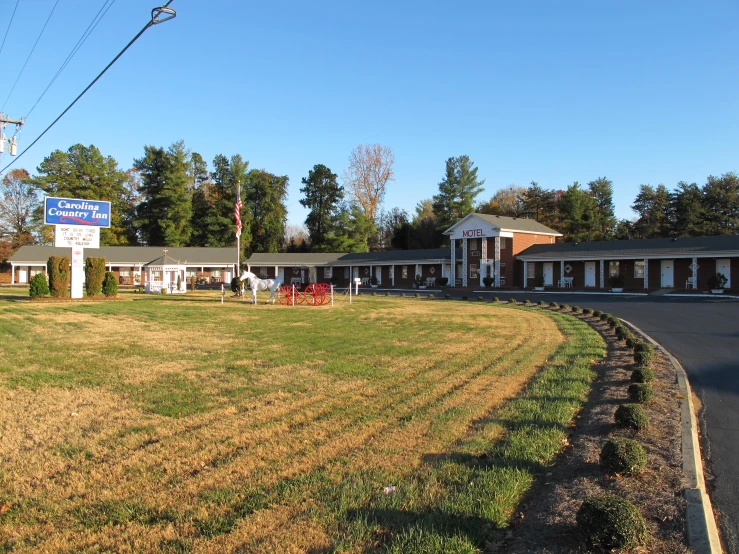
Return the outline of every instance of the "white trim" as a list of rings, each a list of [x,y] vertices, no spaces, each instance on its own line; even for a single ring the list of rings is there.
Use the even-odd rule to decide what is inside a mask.
[[[600,254],[591,256],[572,253],[565,256],[543,256],[518,254],[516,258],[534,261],[596,261],[601,259],[608,260],[627,261],[644,259],[644,250],[640,253],[629,254],[622,252],[611,255]],[[695,253],[670,253],[658,254],[648,253],[650,259],[690,259],[694,257],[703,258],[735,258],[739,257],[739,252],[713,251],[703,251],[697,257]]]

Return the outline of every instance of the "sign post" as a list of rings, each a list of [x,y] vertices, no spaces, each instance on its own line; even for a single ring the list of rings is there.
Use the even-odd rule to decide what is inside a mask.
[[[55,246],[71,248],[71,298],[83,298],[84,269],[84,248],[99,248],[100,236],[100,228],[109,228],[111,217],[111,203],[103,201],[45,197],[44,202],[44,224],[55,226]]]

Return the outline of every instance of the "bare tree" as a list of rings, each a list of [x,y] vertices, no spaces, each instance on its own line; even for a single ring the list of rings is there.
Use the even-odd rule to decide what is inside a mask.
[[[376,144],[372,145],[359,145],[351,153],[349,159],[349,166],[344,174],[344,185],[355,203],[359,205],[368,219],[375,221],[379,213],[379,208],[383,201],[388,181],[394,180],[394,154],[391,147]]]
[[[35,189],[28,181],[30,176],[25,169],[16,169],[11,171],[4,177],[0,186],[0,240],[10,245],[10,249],[14,251],[24,245],[34,243],[33,233],[38,229],[33,219],[34,212],[40,205]]]

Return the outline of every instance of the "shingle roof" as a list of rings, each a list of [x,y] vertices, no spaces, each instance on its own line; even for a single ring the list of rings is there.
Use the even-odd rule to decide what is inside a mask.
[[[470,213],[444,232],[446,234],[451,234],[450,231],[469,218],[475,216],[505,231],[532,233],[560,236],[563,236],[556,231],[534,220],[526,218],[492,215],[477,213]]]
[[[167,255],[173,259],[188,265],[210,265],[223,266],[232,265],[237,262],[237,249],[233,247],[210,248],[204,247],[167,247]],[[85,248],[85,257],[105,257],[108,264],[144,264],[163,256],[163,247],[111,246],[97,249]],[[45,246],[23,246],[8,259],[15,264],[30,263],[40,263],[45,264],[50,256],[70,256],[70,248]]]
[[[739,235],[724,235],[722,236],[696,237],[684,237],[673,239],[657,239],[602,241],[575,243],[571,242],[540,245],[534,245],[519,253],[517,257],[529,260],[540,259],[589,259],[608,258],[612,259],[627,258],[672,257],[715,257],[719,255],[739,255]]]
[[[438,249],[398,250],[378,252],[354,253],[255,253],[248,259],[248,263],[253,266],[274,265],[315,266],[361,264],[377,264],[399,262],[405,261],[419,263],[432,261],[436,262],[449,261],[451,257],[449,248],[442,248]],[[457,249],[459,258],[461,259],[461,249]]]

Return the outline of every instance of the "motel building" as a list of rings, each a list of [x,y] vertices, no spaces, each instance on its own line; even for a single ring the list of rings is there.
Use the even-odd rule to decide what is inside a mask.
[[[262,278],[277,279],[283,283],[301,288],[311,283],[331,283],[343,289],[359,277],[362,287],[413,289],[418,275],[423,288],[439,288],[439,278],[446,278],[449,287],[469,291],[482,288],[485,276],[493,280],[492,288],[515,290],[539,288],[591,291],[609,291],[615,288],[633,292],[648,292],[660,289],[709,291],[709,278],[719,272],[727,277],[726,290],[739,292],[739,236],[694,237],[671,239],[604,241],[581,243],[558,243],[561,234],[533,220],[471,213],[444,232],[450,239],[450,248],[354,253],[256,253],[240,265]],[[167,279],[158,268],[164,255],[168,265],[185,275],[188,284],[213,285],[228,284],[238,273],[236,248],[102,247],[98,249],[85,248],[85,256],[105,257],[108,270],[115,274],[120,285],[141,286],[153,291]],[[26,283],[37,273],[45,273],[49,256],[70,256],[70,249],[44,246],[23,246],[10,259],[13,284]],[[621,276],[623,287],[611,286],[611,277]],[[168,281],[177,281],[172,274]]]

